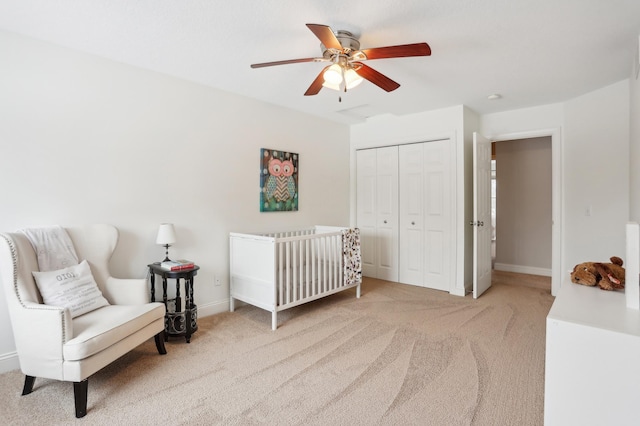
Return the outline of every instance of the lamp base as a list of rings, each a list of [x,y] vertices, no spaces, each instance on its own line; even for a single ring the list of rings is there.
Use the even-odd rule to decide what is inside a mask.
[[[169,244],[166,244],[164,245],[165,249],[165,258],[162,262],[170,261],[170,260],[168,256],[168,249],[170,245]]]

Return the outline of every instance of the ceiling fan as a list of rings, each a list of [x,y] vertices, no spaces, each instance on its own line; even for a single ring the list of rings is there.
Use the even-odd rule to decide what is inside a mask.
[[[386,91],[390,92],[400,87],[398,83],[361,62],[367,60],[402,57],[425,56],[431,55],[431,49],[427,43],[419,43],[364,49],[360,50],[360,44],[356,37],[350,32],[341,30],[336,33],[328,26],[317,24],[305,24],[322,43],[321,47],[323,51],[322,57],[303,58],[297,59],[251,64],[251,68],[258,68],[295,63],[312,62],[331,62],[318,75],[304,94],[305,96],[316,95],[324,87],[346,91],[356,86],[365,79],[369,81]]]

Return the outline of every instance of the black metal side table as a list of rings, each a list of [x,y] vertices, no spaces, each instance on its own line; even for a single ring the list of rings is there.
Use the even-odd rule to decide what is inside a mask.
[[[166,310],[165,319],[165,342],[171,336],[184,336],[187,343],[190,343],[191,336],[197,329],[197,307],[194,302],[193,293],[193,289],[194,277],[200,268],[196,265],[191,268],[187,269],[172,271],[161,268],[160,263],[148,264],[150,276],[151,292],[151,301],[155,303],[155,275],[162,277],[163,296],[162,300],[165,305]],[[168,279],[176,279],[176,295],[174,299],[168,299],[167,294],[167,285]],[[180,291],[180,279],[184,279],[184,287],[185,291],[184,302],[184,310],[182,304],[182,299]]]

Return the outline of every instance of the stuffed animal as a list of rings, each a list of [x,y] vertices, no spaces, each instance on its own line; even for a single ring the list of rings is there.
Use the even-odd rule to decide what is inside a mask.
[[[574,283],[589,286],[594,286],[598,285],[601,289],[605,290],[624,289],[625,285],[625,270],[622,266],[623,262],[621,258],[614,256],[610,258],[611,263],[587,262],[582,263],[575,266],[571,274],[571,281]]]

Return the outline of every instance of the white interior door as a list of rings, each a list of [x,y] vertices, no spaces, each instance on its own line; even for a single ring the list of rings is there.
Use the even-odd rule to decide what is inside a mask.
[[[377,277],[376,242],[376,226],[377,222],[376,213],[376,197],[377,157],[375,149],[357,150],[356,157],[356,187],[357,185],[356,217],[357,225],[360,230],[361,236],[361,251],[363,275],[370,277]]]
[[[376,149],[377,160],[376,192],[376,259],[377,263],[376,274],[377,278],[398,282],[398,244],[399,240],[398,223],[398,196],[398,146],[392,146]]]
[[[477,298],[491,286],[491,207],[490,203],[491,197],[491,141],[479,134],[474,132],[473,137],[473,169],[474,173],[473,190],[473,220],[471,224],[474,228],[473,269],[473,297]]]

